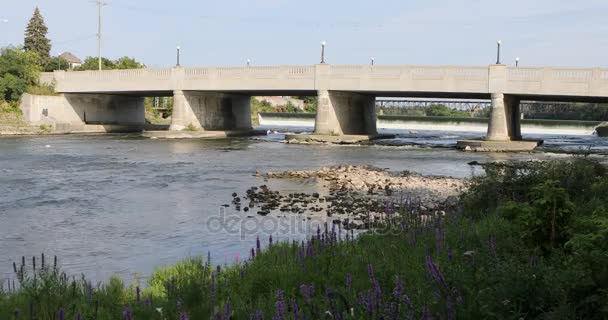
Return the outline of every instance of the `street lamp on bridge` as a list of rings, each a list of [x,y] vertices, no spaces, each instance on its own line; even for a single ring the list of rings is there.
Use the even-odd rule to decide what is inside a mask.
[[[324,40],[321,44],[321,59],[320,63],[323,64],[325,63],[325,49],[326,43]]]
[[[62,60],[61,55],[63,54],[62,52],[58,52],[57,55],[58,66],[58,70],[61,70],[61,58]]]
[[[176,66],[177,67],[181,66],[180,65],[180,48],[181,50],[180,46],[177,46],[176,49],[177,49],[177,53],[175,54],[177,54],[176,59],[177,57]]]
[[[500,56],[501,42],[499,39],[497,42],[497,60],[496,64],[501,64],[500,60]]]
[[[520,58],[518,57],[516,57],[515,62],[515,66],[518,67]]]

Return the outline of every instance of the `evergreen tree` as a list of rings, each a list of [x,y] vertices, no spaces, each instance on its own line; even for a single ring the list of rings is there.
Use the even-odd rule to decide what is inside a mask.
[[[33,16],[30,20],[27,26],[25,34],[24,45],[24,50],[34,52],[38,54],[39,64],[43,69],[49,64],[51,59],[50,54],[51,47],[50,40],[46,37],[48,30],[44,22],[44,19],[40,13],[39,9],[37,6]]]

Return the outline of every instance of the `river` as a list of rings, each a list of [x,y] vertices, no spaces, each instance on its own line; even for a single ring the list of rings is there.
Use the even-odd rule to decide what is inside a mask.
[[[284,192],[319,190],[320,186],[310,181],[265,181],[254,175],[257,170],[261,172],[297,169],[312,169],[337,164],[369,164],[393,170],[407,170],[423,174],[468,177],[479,172],[479,168],[466,164],[472,161],[517,160],[568,157],[564,154],[546,153],[522,154],[467,153],[445,148],[427,148],[453,144],[458,138],[471,137],[471,133],[443,132],[411,132],[399,131],[400,136],[391,142],[402,146],[356,146],[296,145],[280,143],[283,134],[273,134],[263,138],[215,140],[149,140],[130,135],[77,135],[0,137],[0,279],[12,277],[12,262],[41,253],[58,256],[64,269],[71,274],[84,273],[96,282],[117,273],[129,281],[139,271],[145,279],[157,266],[174,263],[188,256],[206,255],[209,250],[215,262],[220,264],[232,262],[237,254],[244,259],[256,238],[252,228],[247,234],[207,228],[209,219],[219,215],[223,204],[230,203],[232,191],[242,196],[247,188],[267,183],[274,189]],[[590,136],[544,136],[548,146],[564,150],[588,148],[596,152],[608,150],[606,140]],[[303,233],[282,234],[282,239],[301,239]],[[243,220],[248,219],[245,213],[238,213]]]

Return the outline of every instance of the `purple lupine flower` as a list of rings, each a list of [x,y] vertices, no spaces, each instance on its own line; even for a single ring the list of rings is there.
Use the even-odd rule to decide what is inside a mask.
[[[367,311],[369,315],[372,315],[374,311],[374,305],[371,290],[370,288],[367,292],[367,295],[365,296],[364,303]]]
[[[452,251],[450,247],[448,247],[447,252],[448,257],[448,261],[450,261],[451,262],[453,258]]]
[[[269,246],[272,246],[273,242],[273,239],[271,233],[269,236]]]
[[[441,253],[442,247],[441,235],[441,231],[437,228],[435,230],[435,236],[437,251],[439,253]]]
[[[380,286],[377,280],[375,278],[373,283],[374,289],[374,295],[375,293],[374,300],[375,304],[377,308],[379,308],[381,304],[382,296],[382,294]]]
[[[256,251],[258,254],[261,250],[261,245],[260,240],[258,235],[256,238]]]
[[[373,270],[373,267],[371,263],[368,263],[368,265],[367,269],[369,278],[372,283],[373,283],[375,278]]]
[[[439,268],[433,261],[430,255],[427,254],[426,261],[427,266],[429,273],[429,274],[434,281],[445,291],[449,291],[448,288],[445,278]]]
[[[64,320],[64,316],[65,317],[63,308],[60,308],[58,312],[58,316],[59,320]]]
[[[430,314],[430,310],[429,310],[428,306],[425,306],[423,310],[422,317],[423,320],[432,320],[432,318]]]
[[[307,244],[307,250],[306,254],[308,257],[312,257],[314,255],[313,246],[312,242],[310,240]]]
[[[180,320],[187,320],[185,312],[181,311],[180,314]]]
[[[285,315],[286,307],[283,292],[281,289],[278,289],[277,292],[277,313],[278,319],[283,320]]]
[[[291,308],[293,315],[293,319],[296,320],[300,320],[299,311],[299,310],[296,299],[291,298]]]
[[[255,253],[254,248],[251,248],[251,259],[254,259],[255,257]]]
[[[228,302],[225,306],[224,311],[225,317],[226,319],[230,319],[231,311],[230,305]]]
[[[537,264],[537,259],[536,255],[532,254],[530,258],[530,262],[531,266],[535,267]]]
[[[137,286],[136,289],[136,301],[139,303],[141,300],[141,291],[139,286]]]
[[[261,310],[257,310],[256,314],[257,318],[257,320],[264,320],[264,316],[262,311]]]
[[[317,227],[317,239],[321,239],[321,230],[319,224]]]
[[[123,319],[126,320],[132,320],[132,313],[130,307],[126,306],[123,312]]]
[[[79,311],[77,314],[77,320],[82,320],[81,314]]]
[[[351,289],[352,281],[351,274],[349,273],[347,273],[346,278],[346,285],[349,290]]]
[[[401,276],[398,275],[397,278],[395,288],[393,292],[394,296],[397,301],[400,301],[403,294],[403,284]]]
[[[311,301],[311,297],[313,293],[312,291],[314,291],[314,287],[311,285],[310,287],[304,284],[303,283],[300,287],[300,293],[301,293],[303,297],[305,302],[309,304]]]
[[[455,311],[454,306],[450,298],[449,297],[446,301],[446,312],[447,318],[448,320],[452,320],[456,318],[455,315]]]
[[[150,307],[151,305],[151,300],[148,298],[146,298],[144,302],[144,304],[146,307]]]

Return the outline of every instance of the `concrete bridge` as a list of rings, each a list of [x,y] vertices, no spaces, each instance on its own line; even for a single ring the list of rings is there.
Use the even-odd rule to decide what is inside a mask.
[[[608,69],[535,68],[494,65],[479,67],[453,66],[354,66],[320,64],[312,66],[301,66],[176,68],[70,72],[58,71],[41,75],[41,83],[55,83],[56,91],[63,94],[83,121],[103,121],[109,119],[128,122],[126,118],[107,116],[110,113],[130,115],[142,113],[134,121],[143,121],[143,96],[174,96],[174,105],[171,130],[180,130],[190,125],[203,130],[247,130],[252,128],[250,116],[250,97],[254,95],[317,95],[320,99],[313,133],[325,135],[376,135],[375,97],[403,97],[481,99],[491,99],[491,116],[486,139],[504,141],[521,140],[519,110],[521,100],[581,102],[608,102]]]

